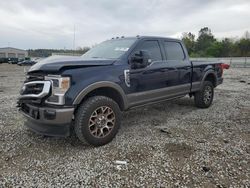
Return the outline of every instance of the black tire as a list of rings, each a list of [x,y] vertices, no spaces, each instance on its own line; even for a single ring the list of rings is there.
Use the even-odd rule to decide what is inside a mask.
[[[214,93],[214,88],[213,84],[209,81],[204,81],[202,88],[202,89],[194,94],[194,101],[196,106],[200,108],[207,108],[212,104]]]
[[[95,146],[99,146],[104,145],[112,141],[116,135],[119,129],[120,125],[121,113],[120,109],[118,105],[115,101],[110,98],[103,96],[95,96],[88,99],[81,104],[77,111],[76,116],[74,128],[75,128],[75,132],[79,140],[86,144],[94,145]],[[103,111],[114,112],[110,115],[102,113]],[[102,119],[104,115],[107,118]],[[107,111],[103,110],[107,107]],[[113,128],[108,131],[111,127]],[[99,109],[99,114],[97,113]]]

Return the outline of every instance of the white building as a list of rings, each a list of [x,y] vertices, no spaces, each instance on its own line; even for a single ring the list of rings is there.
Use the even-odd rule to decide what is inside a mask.
[[[7,48],[0,48],[0,58],[16,58],[23,59],[28,56],[28,52],[25,50],[15,48],[9,47],[5,47]]]

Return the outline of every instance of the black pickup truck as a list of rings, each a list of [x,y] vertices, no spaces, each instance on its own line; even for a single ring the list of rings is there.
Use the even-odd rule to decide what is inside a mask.
[[[82,141],[89,144],[97,146],[103,145],[111,141],[115,136],[118,131],[121,120],[121,111],[127,110],[131,108],[166,100],[182,97],[188,94],[190,97],[194,96],[194,102],[197,107],[202,108],[206,108],[210,106],[213,100],[214,88],[223,82],[222,76],[225,65],[219,62],[190,61],[188,55],[186,48],[181,40],[159,37],[148,37],[136,36],[138,37],[118,38],[105,41],[91,49],[81,57],[67,57],[53,56],[43,60],[30,68],[23,86],[20,92],[20,96],[18,100],[18,108],[27,119],[26,124],[31,130],[44,135],[57,136],[68,136],[75,132],[78,138]]]

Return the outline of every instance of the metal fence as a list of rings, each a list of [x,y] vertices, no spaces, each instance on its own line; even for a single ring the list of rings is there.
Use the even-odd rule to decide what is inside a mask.
[[[191,60],[212,61],[219,61],[223,63],[229,64],[231,68],[232,67],[235,67],[250,68],[250,57],[223,57],[219,58],[191,58]]]

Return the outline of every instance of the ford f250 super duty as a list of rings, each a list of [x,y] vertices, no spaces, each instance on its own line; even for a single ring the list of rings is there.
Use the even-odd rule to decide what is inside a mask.
[[[26,125],[32,130],[43,135],[58,136],[68,136],[74,131],[79,139],[84,142],[96,146],[103,145],[111,141],[115,136],[119,128],[121,120],[121,111],[127,110],[134,107],[166,100],[182,97],[188,94],[190,97],[194,96],[194,102],[197,107],[202,108],[206,108],[210,106],[213,100],[214,92],[214,88],[223,82],[223,69],[227,66],[219,62],[190,61],[188,55],[186,48],[181,40],[158,37],[148,37],[136,36],[138,37],[118,38],[108,40],[96,46],[80,57],[68,57],[52,56],[32,66],[28,72],[18,100],[18,107],[23,115],[26,117]]]

